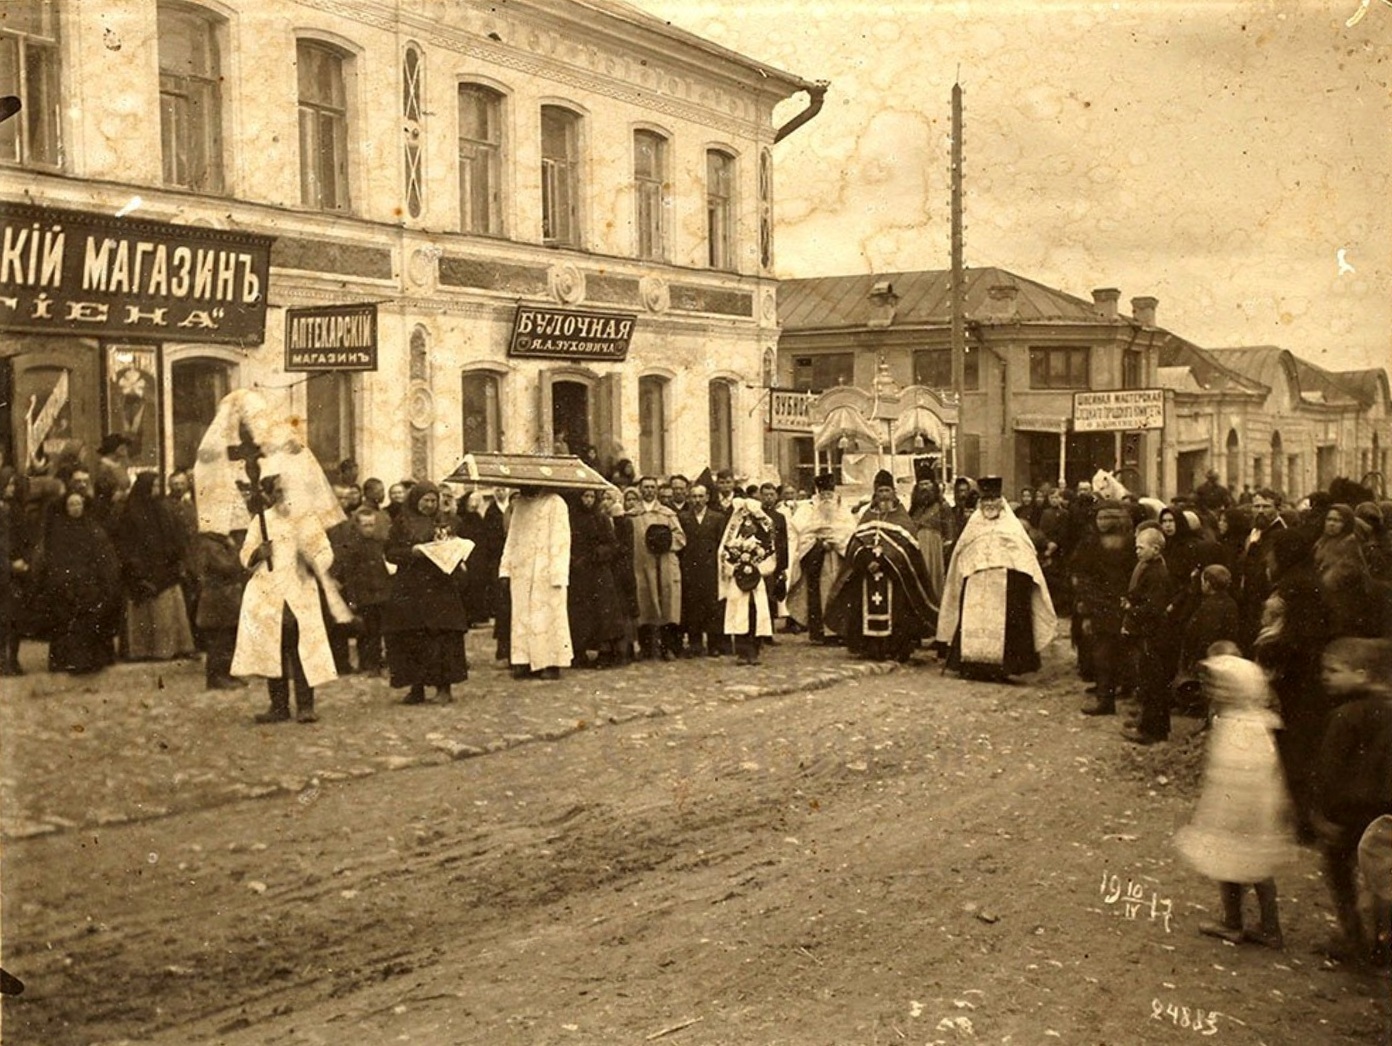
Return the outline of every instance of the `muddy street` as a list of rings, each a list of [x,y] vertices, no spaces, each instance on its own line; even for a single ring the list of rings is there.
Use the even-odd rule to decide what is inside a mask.
[[[1392,1027],[1386,986],[1325,962],[1314,950],[1330,935],[1330,910],[1312,851],[1280,882],[1286,951],[1227,945],[1196,935],[1195,923],[1216,905],[1216,889],[1177,862],[1168,839],[1193,808],[1188,778],[1156,771],[1159,750],[1123,750],[1114,723],[1077,716],[1077,682],[1057,648],[1042,674],[1022,685],[969,684],[941,674],[932,662],[815,690],[760,697],[722,686],[655,715],[593,726],[480,755],[127,824],[81,828],[10,842],[4,854],[5,967],[24,978],[25,994],[4,1003],[6,1043],[593,1043],[658,1041],[675,1043],[1150,1042],[1196,1035],[1234,1043],[1380,1042]]]

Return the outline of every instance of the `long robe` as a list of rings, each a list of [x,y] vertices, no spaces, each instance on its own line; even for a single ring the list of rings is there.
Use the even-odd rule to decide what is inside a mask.
[[[940,498],[932,503],[918,506],[911,516],[915,534],[930,582],[930,593],[935,603],[940,602],[946,570],[945,550],[951,543],[955,535],[952,508]]]
[[[686,535],[675,512],[657,502],[640,505],[639,511],[630,516],[633,522],[634,567],[638,602],[638,626],[675,624],[680,622],[682,605],[682,579],[680,563],[677,554],[685,548]],[[659,524],[672,528],[671,551],[656,555],[648,550],[645,538],[648,527]]]
[[[573,649],[581,653],[591,649],[602,650],[624,635],[624,614],[621,597],[614,577],[613,564],[618,552],[618,541],[612,520],[598,509],[575,506],[571,518],[571,555],[569,573],[568,608]]]
[[[32,600],[40,633],[50,640],[49,671],[92,672],[109,665],[113,661],[112,639],[116,632],[120,613],[120,562],[111,541],[95,519],[86,515],[76,519],[68,517],[61,502],[52,505],[42,533],[42,551],[37,560]]]
[[[678,515],[686,538],[685,546],[680,556],[682,579],[682,609],[681,620],[688,634],[723,632],[723,623],[717,619],[717,608],[722,597],[719,563],[719,550],[728,520],[727,516],[708,505],[699,521],[691,508]]]
[[[571,550],[571,536],[568,507],[559,495],[547,492],[534,496],[522,496],[513,500],[507,537],[499,565],[499,577],[508,579],[511,605],[510,664],[535,670],[572,665],[573,651],[568,615],[568,592]]]
[[[877,658],[907,659],[920,640],[934,634],[938,611],[920,549],[914,536],[914,525],[903,508],[897,505],[888,510],[869,507],[847,543],[844,563],[827,599],[827,624],[845,638],[850,649],[856,654]]]
[[[237,642],[231,670],[233,675],[255,675],[274,679],[286,676],[280,655],[283,612],[288,605],[298,624],[298,651],[308,686],[316,687],[337,677],[321,605],[320,578],[327,577],[333,562],[333,552],[323,525],[315,515],[296,512],[287,515],[275,507],[265,513],[266,530],[272,546],[272,561],[258,563],[244,590],[239,619]],[[240,553],[244,566],[262,543],[260,523],[252,522]]]
[[[842,566],[845,549],[856,524],[854,516],[843,506],[839,495],[828,498],[817,497],[798,506],[789,522],[790,572],[787,602],[789,616],[804,625],[811,625],[820,618],[827,605],[827,598]]]
[[[1039,669],[1041,653],[1054,636],[1058,622],[1033,543],[1007,504],[995,520],[987,519],[979,508],[973,512],[954,548],[947,574],[937,632],[937,642],[950,645],[948,665],[968,673],[984,671],[1010,676]]]
[[[725,605],[722,631],[729,636],[745,636],[750,634],[752,616],[755,636],[772,637],[772,618],[768,611],[769,604],[766,581],[776,570],[777,560],[772,521],[760,510],[756,513],[741,505],[738,499],[722,533],[717,553],[720,585],[719,594]],[[759,541],[767,553],[754,565],[759,575],[757,584],[750,592],[741,589],[736,578],[733,564],[728,561],[727,547],[735,538],[753,538]]]

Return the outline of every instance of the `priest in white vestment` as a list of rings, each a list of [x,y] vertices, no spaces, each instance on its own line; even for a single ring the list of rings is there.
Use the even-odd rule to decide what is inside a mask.
[[[568,506],[559,494],[537,489],[524,489],[512,503],[510,523],[499,567],[499,578],[508,578],[511,602],[510,661],[514,677],[534,676],[558,680],[561,666],[570,666],[573,656],[568,613],[568,594],[571,536]]]

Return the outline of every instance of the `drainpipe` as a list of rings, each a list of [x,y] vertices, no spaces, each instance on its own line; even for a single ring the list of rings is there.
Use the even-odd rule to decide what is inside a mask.
[[[823,106],[826,92],[830,85],[829,81],[821,80],[814,83],[805,88],[810,98],[810,104],[786,123],[777,129],[774,139],[774,144],[779,143],[818,115]]]

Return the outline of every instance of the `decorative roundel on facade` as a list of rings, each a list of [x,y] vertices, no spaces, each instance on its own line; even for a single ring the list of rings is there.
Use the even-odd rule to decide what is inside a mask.
[[[765,322],[772,323],[776,320],[777,315],[776,296],[774,292],[770,291],[764,291],[761,297],[760,309],[762,318]]]
[[[670,306],[670,294],[668,285],[665,279],[650,276],[640,279],[640,294],[643,304],[649,311],[659,313],[666,312]]]
[[[548,279],[551,295],[564,304],[577,304],[585,298],[585,279],[583,274],[574,264],[564,263],[551,266],[548,272]]]
[[[433,396],[428,386],[421,384],[414,384],[408,392],[407,406],[409,421],[412,427],[419,430],[426,430],[432,426],[434,419],[434,407]]]
[[[441,253],[440,249],[432,245],[427,247],[417,247],[411,253],[408,263],[408,271],[413,284],[424,287],[430,284],[435,271],[435,264]]]

